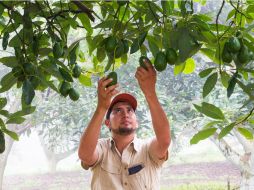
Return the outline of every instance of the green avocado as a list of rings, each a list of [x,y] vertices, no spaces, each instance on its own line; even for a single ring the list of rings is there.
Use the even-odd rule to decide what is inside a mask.
[[[117,45],[117,40],[114,36],[110,36],[107,40],[106,43],[105,48],[107,52],[113,52],[115,49]]]
[[[69,92],[69,96],[71,100],[76,101],[78,100],[80,95],[79,94],[74,88],[71,88]]]
[[[139,62],[140,66],[147,70],[147,67],[144,62],[147,61],[150,65],[151,63],[151,62],[146,56],[142,56],[139,58]]]
[[[62,96],[66,97],[68,95],[71,88],[71,86],[69,82],[63,81],[63,83],[61,85],[59,90]]]
[[[242,45],[240,50],[238,54],[237,53],[237,58],[239,62],[243,64],[247,62],[248,62],[250,57],[249,56],[249,51],[247,46],[246,45]]]
[[[235,53],[239,51],[241,47],[240,41],[239,41],[237,37],[231,37],[230,39],[229,37],[228,46],[228,50],[233,53]]]
[[[4,152],[5,150],[5,139],[4,134],[0,129],[0,154]]]
[[[154,66],[156,70],[160,72],[165,70],[167,66],[167,64],[166,55],[162,52],[158,52],[156,55],[155,61],[154,62]]]
[[[107,79],[112,78],[113,80],[106,86],[107,88],[113,85],[117,84],[117,73],[113,71],[111,72],[107,75]]]
[[[82,70],[81,67],[77,64],[76,64],[73,69],[72,71],[72,75],[74,78],[78,78],[81,74]]]
[[[176,63],[177,59],[177,54],[175,50],[176,49],[170,48],[169,47],[166,51],[166,57],[168,64],[173,65]]]
[[[229,42],[226,42],[223,49],[222,54],[222,61],[226,63],[230,63],[232,61],[233,57],[232,53],[231,52],[230,53],[228,49],[229,47]]]

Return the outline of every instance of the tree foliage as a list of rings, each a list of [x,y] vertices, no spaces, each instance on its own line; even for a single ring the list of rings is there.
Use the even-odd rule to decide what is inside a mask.
[[[0,62],[11,70],[1,79],[0,93],[8,91],[13,88],[20,88],[21,92],[22,110],[13,118],[13,114],[4,109],[6,98],[1,99],[0,121],[1,131],[7,134],[5,125],[9,123],[22,123],[24,115],[32,113],[35,108],[32,104],[37,91],[43,91],[49,87],[63,97],[70,98],[76,102],[79,98],[79,92],[72,83],[76,80],[84,85],[91,86],[91,76],[97,75],[101,76],[124,65],[135,64],[128,61],[130,57],[138,52],[142,55],[148,57],[159,72],[164,72],[165,67],[173,67],[175,76],[181,73],[188,74],[194,72],[196,63],[192,58],[196,53],[201,53],[209,58],[213,62],[204,66],[204,70],[199,73],[200,77],[206,79],[202,89],[204,101],[200,104],[194,104],[197,111],[214,120],[225,124],[225,129],[221,131],[220,137],[226,136],[233,127],[238,127],[240,133],[249,138],[253,137],[243,128],[239,128],[238,125],[252,120],[253,106],[253,63],[254,40],[253,36],[254,2],[247,0],[227,1],[223,0],[219,1],[219,6],[216,16],[197,11],[206,6],[206,1],[181,0],[169,1],[60,1],[48,1],[0,1],[0,27],[3,51],[9,52],[10,56],[1,57]],[[248,112],[230,123],[221,109],[213,104],[217,102],[205,102],[218,83],[222,83],[229,99],[233,97],[237,85],[247,95],[248,99],[242,106],[248,108]],[[210,130],[200,132],[195,138],[207,138],[215,132],[216,126],[211,126]],[[84,37],[78,39],[73,36],[76,30],[84,33]],[[85,43],[88,47],[88,52],[82,51]],[[226,14],[226,20],[220,17]],[[164,80],[168,80],[167,75]]]

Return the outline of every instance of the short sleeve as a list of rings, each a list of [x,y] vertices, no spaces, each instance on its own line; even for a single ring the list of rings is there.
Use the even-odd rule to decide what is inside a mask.
[[[85,164],[85,163],[81,161],[81,165],[83,169],[88,170],[90,168],[92,169],[101,162],[104,154],[105,146],[106,142],[105,144],[105,140],[101,139],[99,139],[96,147],[96,151],[98,152],[98,158],[96,162],[92,165],[89,165],[91,166]]]
[[[154,164],[158,167],[160,167],[164,162],[168,160],[169,153],[168,149],[167,152],[164,158],[158,158],[156,155],[152,154],[149,150],[151,149],[149,148],[152,142],[152,139],[149,139],[148,146],[148,151],[149,157]]]

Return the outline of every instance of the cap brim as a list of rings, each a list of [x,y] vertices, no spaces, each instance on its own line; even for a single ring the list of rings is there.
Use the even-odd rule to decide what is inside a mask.
[[[109,115],[112,109],[112,108],[116,103],[121,102],[128,102],[130,104],[134,111],[136,110],[137,106],[137,101],[135,97],[130,94],[126,93],[121,93],[123,94],[119,94],[114,97],[113,100],[112,100],[106,115],[106,118],[109,118]]]

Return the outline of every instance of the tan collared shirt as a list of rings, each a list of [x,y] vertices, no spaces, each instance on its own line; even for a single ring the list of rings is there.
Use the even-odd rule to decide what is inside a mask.
[[[97,145],[97,149],[99,154],[99,158],[93,166],[91,166],[92,174],[91,189],[94,190],[160,190],[160,170],[163,163],[167,158],[160,160],[149,152],[149,147],[151,143],[151,139],[149,140],[142,140],[135,137],[133,141],[123,150],[122,155],[118,151],[112,138],[104,139],[100,139]],[[83,169],[87,169],[90,167],[83,164],[82,165]]]

